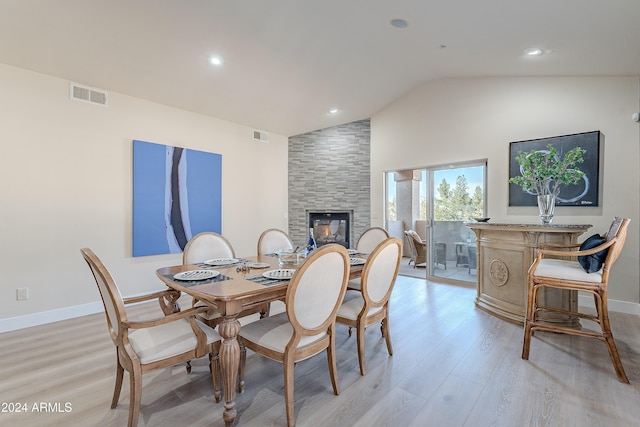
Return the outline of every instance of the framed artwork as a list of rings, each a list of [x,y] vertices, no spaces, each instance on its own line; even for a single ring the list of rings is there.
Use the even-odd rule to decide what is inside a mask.
[[[599,205],[599,167],[600,163],[601,131],[593,131],[582,133],[523,141],[511,142],[509,150],[510,165],[509,170],[509,178],[514,177],[521,173],[516,157],[521,151],[527,153],[533,150],[540,151],[547,151],[548,143],[556,148],[560,155],[578,146],[586,150],[583,163],[579,164],[579,169],[586,174],[577,185],[563,186],[556,200],[556,206],[582,206],[591,207]],[[509,184],[509,206],[537,206],[536,193],[524,191],[519,185]]]
[[[141,141],[133,140],[133,256],[141,256],[182,252],[186,244],[192,236],[204,231],[221,232],[221,197],[222,155]]]

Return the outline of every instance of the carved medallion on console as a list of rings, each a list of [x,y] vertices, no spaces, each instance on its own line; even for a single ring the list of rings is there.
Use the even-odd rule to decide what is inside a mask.
[[[509,278],[509,272],[506,264],[502,260],[494,259],[490,262],[489,275],[492,283],[497,286],[504,286],[507,282]]]

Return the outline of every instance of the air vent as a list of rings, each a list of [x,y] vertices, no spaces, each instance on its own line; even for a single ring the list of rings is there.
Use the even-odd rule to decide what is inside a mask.
[[[86,86],[80,85],[76,83],[70,83],[70,99],[75,100],[103,106],[107,106],[107,92],[97,89]]]
[[[253,134],[254,139],[263,142],[268,142],[268,137],[269,139],[268,133],[255,130],[254,130]]]

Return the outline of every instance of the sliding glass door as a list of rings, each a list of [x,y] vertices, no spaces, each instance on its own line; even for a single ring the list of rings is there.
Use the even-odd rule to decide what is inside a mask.
[[[476,218],[485,218],[485,176],[486,162],[433,168],[429,169],[430,183],[430,200],[431,204],[429,234],[428,238],[433,248],[433,260],[431,267],[430,276],[460,281],[476,282],[477,276],[477,267],[476,240],[475,235],[469,228],[465,226],[465,222],[472,222]]]
[[[434,280],[476,282],[476,264],[475,235],[463,224],[485,216],[485,181],[486,161],[445,166],[387,172],[386,181],[386,226],[391,235],[402,237],[404,242],[406,263],[414,267],[412,275],[420,275]],[[414,231],[418,238],[424,244],[420,247],[413,247],[420,244],[409,240],[409,236],[404,232],[409,230]],[[421,249],[426,252],[426,256],[420,255]]]

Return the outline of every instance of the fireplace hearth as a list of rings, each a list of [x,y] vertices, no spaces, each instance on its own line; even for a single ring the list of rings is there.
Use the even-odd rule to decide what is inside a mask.
[[[309,224],[309,228],[313,230],[315,240],[318,247],[326,244],[335,243],[342,245],[346,248],[350,248],[350,232],[351,212],[335,212],[308,212]]]

